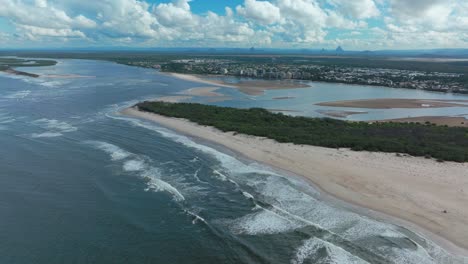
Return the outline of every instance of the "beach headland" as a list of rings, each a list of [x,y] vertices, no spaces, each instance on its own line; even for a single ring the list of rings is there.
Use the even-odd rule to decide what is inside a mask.
[[[343,201],[403,220],[421,228],[426,236],[430,237],[444,248],[454,253],[467,256],[468,240],[468,171],[468,163],[445,162],[441,163],[428,159],[390,153],[366,152],[358,152],[345,149],[337,149],[277,142],[269,139],[228,132],[223,132],[212,127],[202,126],[184,119],[172,118],[141,111],[134,107],[121,111],[123,115],[154,121],[164,126],[189,136],[202,139],[228,148],[248,158],[306,178],[323,191]]]

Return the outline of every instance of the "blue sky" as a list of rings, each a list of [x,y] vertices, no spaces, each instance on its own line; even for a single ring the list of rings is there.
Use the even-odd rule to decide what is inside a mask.
[[[468,1],[462,0],[276,0],[103,0],[0,0],[0,48],[112,47],[244,47],[283,48],[334,48],[339,45],[352,50],[447,48],[468,48]]]

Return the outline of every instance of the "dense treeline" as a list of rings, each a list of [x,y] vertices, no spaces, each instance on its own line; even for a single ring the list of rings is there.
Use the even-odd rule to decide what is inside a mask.
[[[30,60],[23,59],[9,58],[0,58],[0,71],[4,71],[15,67],[30,67],[47,66],[51,66],[56,65],[57,62],[52,60],[38,60],[34,59]]]
[[[171,117],[185,118],[202,125],[212,126],[224,131],[231,131],[251,135],[270,138],[280,142],[287,142],[335,148],[343,147],[358,151],[364,150],[371,151],[405,153],[415,156],[422,156],[435,158],[442,161],[468,162],[468,129],[460,127],[437,126],[428,124],[381,122],[383,123],[349,122],[326,118],[293,117],[277,113],[272,113],[262,108],[243,109],[220,107],[200,104],[186,103],[142,102],[137,105],[140,110],[151,112]]]

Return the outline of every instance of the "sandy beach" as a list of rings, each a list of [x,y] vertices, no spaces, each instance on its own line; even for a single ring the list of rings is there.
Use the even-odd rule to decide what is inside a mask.
[[[187,135],[222,145],[250,159],[305,177],[323,191],[343,201],[400,219],[410,227],[416,226],[426,235],[446,249],[457,254],[467,255],[468,241],[468,183],[468,163],[440,162],[434,160],[389,153],[357,152],[346,149],[336,149],[280,143],[269,139],[230,133],[224,133],[214,128],[198,125],[183,119],[176,119],[139,111],[133,108],[129,108],[120,112],[125,115],[150,120]]]
[[[248,95],[261,95],[267,90],[295,89],[300,88],[306,88],[310,87],[309,85],[302,83],[291,81],[267,80],[252,80],[242,81],[234,84],[221,81],[222,80],[207,79],[202,76],[188,74],[170,73],[166,73],[173,77],[185,80],[190,81],[201,83],[214,85],[227,88],[234,88]]]
[[[325,102],[317,103],[316,105],[324,106],[341,107],[359,108],[380,109],[403,108],[429,108],[452,107],[460,106],[468,107],[468,105],[460,104],[460,103],[468,103],[467,101],[462,101],[458,100],[459,104],[451,100],[419,99],[411,99],[389,98],[380,98],[378,99],[373,99],[351,100],[329,102]]]
[[[220,88],[216,87],[196,87],[181,92],[181,94],[195,96],[212,97],[223,96],[223,94],[218,92],[215,92]]]

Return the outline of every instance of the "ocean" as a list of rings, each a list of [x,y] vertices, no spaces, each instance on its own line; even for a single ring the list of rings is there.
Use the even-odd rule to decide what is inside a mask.
[[[219,146],[182,135],[153,123],[119,115],[118,110],[142,100],[174,94],[193,87],[206,86],[177,79],[150,70],[99,61],[77,60],[60,60],[56,66],[23,69],[42,75],[81,75],[64,78],[31,78],[0,73],[0,263],[137,263],[446,263],[467,263],[467,260],[450,254],[425,237],[405,228],[375,219],[327,198],[306,181],[243,158]],[[273,105],[275,101],[243,95],[235,90],[226,88],[233,100],[215,104],[248,107],[255,105]],[[328,89],[338,89],[344,85],[327,84]]]

